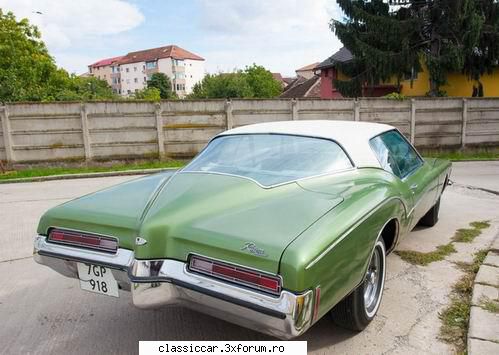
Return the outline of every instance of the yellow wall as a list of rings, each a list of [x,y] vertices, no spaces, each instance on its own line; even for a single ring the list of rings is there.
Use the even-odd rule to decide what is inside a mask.
[[[473,80],[469,80],[466,75],[458,73],[450,73],[447,78],[448,84],[441,87],[441,90],[446,92],[448,97],[471,97],[473,92],[473,85],[478,87],[478,83]],[[425,96],[430,89],[429,76],[426,66],[423,65],[423,71],[419,73],[417,79],[413,80],[412,89],[410,80],[404,81],[403,80],[401,94],[408,96]],[[485,74],[480,80],[483,86],[484,97],[499,97],[499,68],[496,68],[491,75]]]
[[[448,84],[441,87],[441,90],[446,92],[448,97],[471,97],[473,92],[473,85],[478,87],[478,83],[473,80],[469,80],[466,75],[458,73],[453,73],[448,75]],[[429,73],[425,65],[423,65],[423,70],[419,72],[417,78],[412,83],[412,88],[411,85],[411,80],[406,80],[401,82],[402,87],[401,94],[408,96],[425,96],[430,90]],[[483,86],[484,97],[499,97],[499,66],[490,75],[488,74],[483,75],[480,80]],[[338,79],[343,80],[348,80],[349,78],[339,71],[338,75]],[[383,84],[396,84],[396,80],[394,79]]]

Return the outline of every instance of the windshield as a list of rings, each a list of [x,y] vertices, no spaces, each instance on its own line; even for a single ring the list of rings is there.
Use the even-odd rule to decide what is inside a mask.
[[[221,136],[213,140],[204,151],[187,166],[183,171],[190,172],[209,172],[230,174],[250,178],[265,186],[270,186],[307,177],[343,170],[352,167],[350,160],[340,146],[333,141],[317,138],[276,134],[250,134],[244,135]]]

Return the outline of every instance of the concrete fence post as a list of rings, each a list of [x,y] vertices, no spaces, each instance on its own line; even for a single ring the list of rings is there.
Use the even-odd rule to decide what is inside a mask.
[[[416,101],[415,99],[411,99],[411,107],[410,126],[410,140],[411,144],[415,144],[416,124]]]
[[[233,128],[233,110],[232,101],[229,99],[230,100],[226,100],[225,104],[226,124],[226,129],[229,130]]]
[[[158,152],[159,158],[165,157],[164,137],[163,123],[162,116],[162,112],[161,103],[156,103],[155,106],[155,114],[156,124],[157,134]]]
[[[360,121],[360,101],[358,99],[354,99],[354,121]]]
[[[12,144],[12,138],[8,110],[7,106],[2,106],[4,107],[0,107],[0,116],[2,127],[2,131],[4,144],[4,148],[6,153],[6,161],[11,162],[15,161],[15,159]]]
[[[291,100],[291,106],[292,120],[299,120],[299,106],[298,108],[299,103],[297,99],[296,100],[295,98]]]
[[[467,99],[463,98],[462,101],[462,130],[461,135],[462,133],[461,140],[461,148],[464,149],[466,144],[467,123],[468,108],[468,104]]]
[[[82,134],[84,146],[85,159],[89,161],[92,157],[92,153],[91,148],[90,137],[88,125],[87,107],[85,103],[82,103],[80,107],[80,114],[81,120]]]

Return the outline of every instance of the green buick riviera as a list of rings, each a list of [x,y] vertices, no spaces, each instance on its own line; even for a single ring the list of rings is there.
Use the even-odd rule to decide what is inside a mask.
[[[82,290],[119,298],[123,291],[131,291],[134,306],[146,309],[178,304],[284,339],[300,336],[322,317],[330,314],[335,323],[354,330],[363,330],[376,315],[382,296],[386,270],[386,256],[415,225],[433,226],[437,222],[441,195],[449,179],[450,162],[436,159],[423,159],[399,131],[388,125],[369,123],[333,121],[295,121],[266,123],[241,127],[221,133],[186,167],[175,172],[166,172],[134,180],[67,202],[46,212],[40,220],[34,245],[35,260],[66,276],[78,279]]]

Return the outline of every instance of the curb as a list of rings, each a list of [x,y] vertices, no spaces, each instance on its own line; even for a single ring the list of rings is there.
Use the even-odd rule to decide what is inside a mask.
[[[484,299],[495,300],[499,300],[499,234],[497,234],[491,245],[490,249],[476,276],[474,281],[469,323],[468,336],[468,355],[489,354],[499,354],[499,334],[496,329],[499,329],[499,313],[490,312],[481,307]]]
[[[174,171],[179,169],[177,168],[159,168],[155,169],[142,169],[136,170],[114,171],[107,172],[85,173],[81,173],[60,175],[42,176],[38,177],[22,178],[4,180],[0,180],[0,184],[18,183],[33,182],[38,182],[58,180],[67,180],[71,179],[92,178],[107,177],[118,176],[141,175],[145,175],[152,174],[167,171]]]

